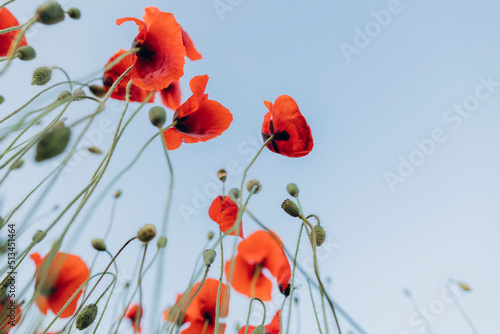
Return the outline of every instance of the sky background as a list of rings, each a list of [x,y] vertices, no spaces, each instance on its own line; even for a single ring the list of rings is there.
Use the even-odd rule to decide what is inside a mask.
[[[31,62],[15,62],[0,82],[0,93],[7,101],[0,106],[0,115],[6,115],[42,89],[30,86],[32,71],[39,66],[61,66],[77,80],[98,72],[118,49],[129,49],[137,30],[133,23],[115,26],[116,18],[142,16],[144,7],[154,6],[174,14],[205,58],[196,62],[187,61],[182,81],[183,101],[190,96],[188,81],[195,75],[209,74],[207,93],[232,111],[235,120],[223,136],[205,143],[185,145],[171,153],[175,174],[174,200],[169,222],[165,280],[161,297],[151,288],[154,271],[147,275],[145,285],[145,314],[154,295],[163,309],[174,302],[176,294],[183,291],[210,231],[216,231],[217,225],[207,215],[209,205],[220,191],[214,177],[218,169],[232,165],[227,187],[239,186],[243,169],[252,157],[260,140],[260,127],[266,110],[262,100],[274,101],[281,94],[293,96],[311,127],[316,146],[308,156],[298,159],[287,158],[265,150],[250,171],[249,178],[259,178],[264,189],[250,201],[250,210],[281,237],[289,249],[294,249],[300,224],[283,213],[279,205],[288,195],[285,188],[290,181],[299,185],[304,212],[318,214],[327,232],[328,242],[319,253],[322,276],[331,279],[328,289],[332,297],[370,334],[408,334],[425,333],[423,326],[414,320],[412,306],[402,291],[408,287],[422,306],[430,311],[432,333],[474,333],[443,293],[448,277],[467,282],[474,290],[457,297],[480,333],[497,333],[500,327],[495,319],[500,308],[498,223],[500,192],[498,144],[500,140],[500,49],[498,40],[500,3],[493,1],[323,1],[206,0],[160,1],[94,1],[63,1],[63,8],[79,7],[83,15],[79,21],[67,20],[54,26],[34,26],[27,39],[39,56]],[[89,239],[103,235],[110,218],[113,190],[122,189],[108,246],[113,253],[145,223],[161,224],[170,177],[160,142],[155,140],[131,171],[102,199],[90,220],[78,219],[61,249],[80,255],[90,264],[94,255]],[[41,216],[55,205],[64,206],[85,186],[101,158],[85,153],[86,144],[67,168],[34,216]],[[2,216],[7,214],[63,157],[37,165],[31,151],[22,170],[13,172],[0,188]],[[130,162],[145,142],[155,133],[144,108],[124,134],[96,196],[100,194],[106,184]],[[114,135],[105,124],[116,126],[124,103],[110,101],[105,112],[96,121],[85,141],[107,150]],[[301,333],[317,333],[305,280],[299,280]],[[244,323],[249,300],[232,290],[228,333],[235,333],[236,322]],[[118,260],[123,282],[133,273],[141,248],[137,243],[129,247]],[[30,18],[38,2],[19,0],[7,6],[22,22]],[[27,245],[34,230],[49,226],[57,212],[31,222],[29,231],[18,239],[18,248]],[[92,101],[75,102],[67,112],[68,122],[95,111]],[[477,93],[488,94],[464,117],[449,109],[473,101]],[[418,142],[429,142],[436,130],[440,135],[428,156],[419,152]],[[304,242],[299,255],[301,265],[310,268],[311,252]],[[22,281],[30,279],[35,266],[27,260],[19,270]],[[417,163],[394,183],[387,182],[388,172],[394,177],[412,159]],[[58,235],[54,233],[34,249],[44,255]],[[243,219],[246,236],[258,228],[247,215]],[[59,91],[37,101],[30,110],[49,104]],[[13,219],[21,223],[28,211],[22,209]],[[341,317],[343,333],[354,328]],[[278,304],[269,303],[268,323]],[[214,264],[209,277],[218,277],[219,265]],[[216,3],[228,5],[223,13],[215,10]],[[54,73],[52,84],[64,79],[60,73]],[[108,260],[103,256],[98,263],[103,269]],[[69,214],[59,224],[59,230],[68,222]],[[252,320],[257,323],[261,316],[257,310]],[[228,257],[232,242],[225,242]],[[132,332],[126,323],[121,332]],[[374,18],[386,17],[382,25]]]

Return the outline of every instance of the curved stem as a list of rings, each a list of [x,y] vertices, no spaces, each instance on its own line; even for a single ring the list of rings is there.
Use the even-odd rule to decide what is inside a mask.
[[[320,334],[322,334],[322,332],[319,318],[318,317],[318,316],[312,292],[311,286],[309,280],[308,283],[309,289],[311,301],[313,308],[313,312],[314,310],[315,317]]]

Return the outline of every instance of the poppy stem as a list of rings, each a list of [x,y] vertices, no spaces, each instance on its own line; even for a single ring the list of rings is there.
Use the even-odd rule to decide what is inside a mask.
[[[218,329],[219,324],[220,302],[220,298],[221,294],[223,277],[224,269],[224,257],[223,248],[223,244],[222,240],[220,244],[221,260],[221,265],[219,278],[218,289],[216,304],[216,309],[215,326],[214,328]],[[223,193],[222,197],[224,202],[224,186],[225,182],[223,180]],[[219,238],[222,239],[222,231],[219,231]]]
[[[316,308],[313,296],[311,286],[309,281],[308,279],[308,284],[310,295],[311,301],[313,308],[313,312],[314,310],[315,317],[320,334],[322,334],[321,326],[320,324],[320,320],[319,320]]]
[[[70,92],[73,92],[73,87],[71,79],[67,72],[62,68],[58,66],[54,66],[53,68],[52,66],[52,70],[57,69],[61,71],[64,74],[68,81],[67,81],[69,84],[69,88]]]
[[[206,270],[204,275],[197,289],[187,302],[182,306],[181,306],[180,310],[183,310],[181,315],[180,318],[181,321],[179,322],[183,323],[186,311],[191,303],[200,291],[204,284],[206,280],[210,266],[206,266]]]
[[[289,306],[287,324],[287,334],[289,333],[290,327],[291,314],[292,310],[292,305],[294,289],[295,274],[297,265],[297,260],[298,254],[301,238],[303,232],[304,226],[302,223],[301,226],[299,233],[296,249],[294,257],[293,265],[291,282],[289,300]],[[280,333],[282,330],[281,328]]]
[[[245,330],[244,334],[248,334],[249,327],[249,323],[252,307],[252,302],[256,300],[260,302],[263,307],[264,315],[263,314],[263,319],[261,325],[264,326],[266,317],[266,309],[265,305],[261,299],[254,297],[250,300],[246,323]]]
[[[457,284],[454,280],[450,279],[446,282],[446,287],[452,297],[451,297],[455,306],[462,316],[466,321],[474,334],[477,334],[477,331],[471,319],[461,305],[458,300],[457,295],[452,291],[451,284]]]
[[[125,52],[119,56],[110,63],[105,66],[104,69],[105,72],[108,71],[115,66],[121,62],[121,60],[133,53],[140,51],[140,48],[135,48]],[[115,88],[111,89],[109,90],[111,91],[115,90],[113,89]]]
[[[202,334],[205,334],[207,330],[209,323],[209,319],[206,319],[204,323],[204,326],[202,330]]]
[[[0,9],[1,9],[7,5],[15,1],[16,0],[10,0],[6,2],[1,5],[0,4]]]
[[[142,315],[143,306],[142,299],[142,286],[143,268],[145,261],[147,250],[149,243],[146,243],[144,247],[144,251],[139,272],[138,278],[139,298],[139,304],[138,311],[136,314],[134,322],[135,323],[134,328],[134,333],[137,333],[139,326],[139,320],[141,319]]]

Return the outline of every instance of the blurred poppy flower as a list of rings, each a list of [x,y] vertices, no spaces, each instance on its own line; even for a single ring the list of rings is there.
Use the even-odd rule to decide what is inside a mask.
[[[279,309],[273,318],[270,324],[264,327],[265,329],[265,334],[280,334],[281,327],[280,320],[280,311]],[[248,326],[248,334],[252,334],[253,332],[256,328],[255,326]],[[238,334],[244,334],[246,330],[246,326],[245,326],[239,330]]]
[[[181,334],[198,334],[202,333],[209,334],[214,334],[215,330],[215,325],[216,307],[219,281],[215,279],[207,278],[200,290],[186,310],[184,319],[184,323],[190,323],[190,326],[181,332]],[[219,317],[226,317],[228,314],[229,292],[224,284],[222,283],[219,310]],[[198,288],[200,284],[199,282],[192,287],[188,301]],[[220,324],[216,334],[224,333],[226,324]]]
[[[239,244],[237,254],[234,259],[234,273],[230,283],[235,290],[252,298],[256,297],[264,301],[271,300],[272,283],[263,273],[264,268],[269,270],[270,274],[276,278],[281,292],[288,296],[291,273],[290,265],[281,245],[273,237],[270,233],[261,230],[256,232],[249,236]],[[227,261],[225,268],[226,277],[229,281],[231,261]]]
[[[174,80],[168,87],[160,91],[160,94],[163,104],[167,107],[173,110],[177,110],[181,103],[181,93],[180,84],[179,80]]]
[[[131,20],[137,24],[139,31],[138,35],[134,38],[133,48],[137,48],[140,50],[132,55],[132,62],[134,66],[131,72],[131,77],[135,85],[145,90],[152,90],[159,91],[169,86],[172,81],[177,80],[184,75],[183,69],[185,62],[186,49],[183,42],[182,31],[173,14],[160,11],[155,7],[146,7],[143,21],[133,18],[123,18],[116,21],[118,25]]]
[[[0,58],[8,55],[11,47],[18,33],[20,33],[20,29],[6,33],[0,34]],[[17,26],[20,24],[15,17],[11,13],[7,8],[3,7],[0,10],[0,30],[1,30]],[[26,39],[23,37],[20,42],[19,46],[23,46],[27,45]]]
[[[300,111],[295,101],[289,95],[282,95],[276,99],[274,105],[268,101],[263,101],[269,111],[265,114],[261,132],[264,141],[267,141],[273,135],[273,139],[266,145],[270,150],[276,153],[289,157],[301,157],[307,155],[313,148],[313,140],[310,128]]]
[[[138,315],[139,308],[137,304],[133,304],[127,311],[125,317],[131,320],[134,331],[135,333],[136,327],[136,317],[139,316],[139,323],[137,328],[137,332],[141,333],[140,319],[141,319],[143,315],[143,310],[141,306],[140,310],[140,314]]]
[[[238,213],[238,208],[237,204],[232,201],[229,196],[224,196],[224,202],[223,204],[222,196],[218,196],[212,203],[209,209],[209,215],[211,219],[219,225],[220,230],[224,233],[226,232],[233,226],[237,219]],[[242,222],[240,220],[239,236],[243,238]],[[231,231],[230,235],[236,235],[236,230],[232,232]]]
[[[209,77],[206,75],[194,77],[190,82],[190,87],[193,93],[193,95],[177,109],[174,115],[173,122],[175,125],[164,132],[165,141],[168,150],[173,150],[178,148],[183,142],[188,143],[204,142],[214,138],[222,134],[229,126],[232,121],[232,115],[229,110],[216,101],[208,99],[208,94],[205,94],[205,90]]]
[[[117,64],[104,73],[103,80],[104,88],[108,91],[117,79],[132,65],[132,61],[130,57],[125,57]],[[111,98],[124,101],[126,100],[126,87],[131,79],[131,75],[129,72],[118,84],[112,93]],[[132,84],[130,90],[130,102],[143,102],[151,91],[144,90],[138,87],[134,84]],[[126,52],[125,50],[121,49],[110,58],[106,66],[113,62],[117,58]],[[148,103],[154,102],[154,95],[149,99]]]
[[[58,252],[55,256],[48,270],[39,294],[36,299],[36,303],[43,314],[47,314],[47,312],[50,308],[56,315],[60,311],[72,296],[78,289],[89,277],[90,272],[84,261],[79,256]],[[38,253],[32,253],[31,257],[35,263],[37,268],[36,277],[36,289],[38,289],[40,281],[46,269],[39,270],[41,266],[47,258],[42,259]],[[67,318],[73,315],[76,310],[78,300],[82,293],[81,289],[76,296],[69,304],[61,314],[59,318]]]
[[[188,34],[181,28],[182,32],[182,36],[184,47],[185,45],[186,52],[186,56],[192,61],[198,60],[202,58],[202,56],[197,50],[195,47],[193,42]]]
[[[9,298],[5,298],[0,304],[0,333],[4,333],[8,334],[11,329],[18,323],[22,316],[21,310],[19,306],[17,305],[15,301]]]

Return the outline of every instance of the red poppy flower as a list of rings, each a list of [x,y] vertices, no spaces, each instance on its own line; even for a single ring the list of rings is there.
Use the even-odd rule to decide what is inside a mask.
[[[14,300],[10,299],[11,298],[7,298],[2,302],[0,302],[0,333],[4,333],[8,334],[11,329],[16,325],[17,325],[20,320],[22,316],[21,310]]]
[[[280,334],[281,327],[280,320],[280,310],[278,310],[274,317],[269,325],[265,326],[265,334]],[[248,326],[248,334],[252,334],[253,332],[256,328],[255,326]],[[238,333],[239,334],[244,334],[246,330],[246,326],[242,327]]]
[[[104,73],[103,80],[104,88],[108,91],[117,79],[132,65],[132,61],[130,57],[125,57],[120,62]],[[131,79],[131,75],[129,72],[118,84],[111,95],[111,98],[124,101],[126,100],[126,87]],[[138,87],[134,84],[132,84],[130,90],[130,95],[129,97],[131,102],[143,102],[151,91],[144,90]],[[106,66],[113,62],[118,57],[127,51],[121,49],[111,57]],[[149,103],[154,102],[154,94],[148,102]]]
[[[270,233],[261,230],[254,233],[241,242],[238,247],[238,252],[234,260],[234,271],[231,284],[235,290],[252,298],[256,297],[264,301],[271,300],[272,283],[263,273],[263,269],[269,270],[270,274],[276,278],[281,292],[288,296],[291,270],[286,256],[281,245],[273,237]],[[230,273],[231,261],[227,261],[225,268],[226,277],[229,279]]]
[[[313,149],[313,140],[310,128],[300,111],[295,101],[288,95],[283,95],[277,98],[274,105],[268,101],[263,101],[269,111],[265,114],[261,132],[264,141],[267,141],[273,135],[273,139],[266,145],[270,150],[276,153],[289,157],[301,157],[307,155]]]
[[[125,317],[131,320],[134,331],[135,333],[136,327],[136,319],[139,308],[137,304],[133,304],[127,311]],[[137,332],[141,333],[140,319],[142,318],[143,314],[143,309],[141,306],[140,310],[139,319],[139,323],[137,328]]]
[[[224,203],[222,203],[222,196],[218,196],[212,203],[209,209],[209,215],[211,219],[219,225],[221,231],[225,233],[233,226],[237,219],[238,213],[238,205],[227,196],[224,197]],[[240,220],[239,237],[243,238],[242,222]],[[230,235],[236,235],[236,230],[232,232],[231,231]]]
[[[168,150],[173,150],[178,148],[183,142],[188,143],[204,142],[214,138],[222,134],[229,126],[232,121],[232,115],[229,110],[216,101],[208,100],[208,94],[205,94],[205,90],[208,80],[208,75],[194,77],[190,82],[190,87],[193,93],[191,97],[177,109],[174,115],[173,121],[175,125],[164,132],[165,141]]]
[[[161,90],[160,94],[163,104],[167,107],[173,110],[177,110],[181,103],[181,93],[180,84],[179,80],[175,80],[166,88],[162,90]]]
[[[132,55],[132,62],[134,66],[131,75],[134,84],[145,90],[152,90],[159,91],[169,86],[172,81],[177,80],[184,75],[183,69],[185,62],[186,49],[183,42],[182,31],[173,14],[159,11],[156,7],[147,7],[142,21],[134,18],[123,18],[116,21],[118,25],[128,21],[133,21],[138,25],[139,33],[135,38],[133,47],[141,49]]]
[[[0,57],[8,56],[11,47],[17,35],[21,31],[11,31],[11,32],[0,34]],[[12,15],[8,9],[3,6],[0,10],[0,30],[2,30],[20,25],[16,18]],[[23,37],[20,42],[19,46],[27,45],[26,39]]]
[[[36,303],[43,314],[47,314],[49,308],[56,314],[61,310],[66,303],[78,289],[89,277],[90,272],[84,261],[79,256],[58,252],[51,263],[39,294],[36,299]],[[38,253],[33,253],[30,257],[34,260],[37,270],[36,288],[38,288],[41,278],[46,269],[38,270],[48,256],[42,259]],[[69,304],[59,317],[66,318],[72,316],[76,310],[78,300],[82,293],[81,289],[76,296]]]
[[[219,280],[208,278],[204,283],[200,290],[186,310],[184,319],[184,323],[190,323],[190,326],[181,332],[181,334],[198,334],[202,333],[209,334],[214,334],[215,330],[215,324],[216,308]],[[223,283],[222,283],[219,310],[219,317],[225,317],[228,315],[229,291]],[[216,334],[224,333],[226,324],[220,324]],[[198,288],[200,283],[197,283],[192,289],[189,297],[188,301]]]
[[[193,61],[198,60],[202,58],[202,56],[197,50],[195,47],[193,42],[188,34],[181,28],[182,32],[183,43],[185,47],[186,51],[186,55],[189,59]]]

